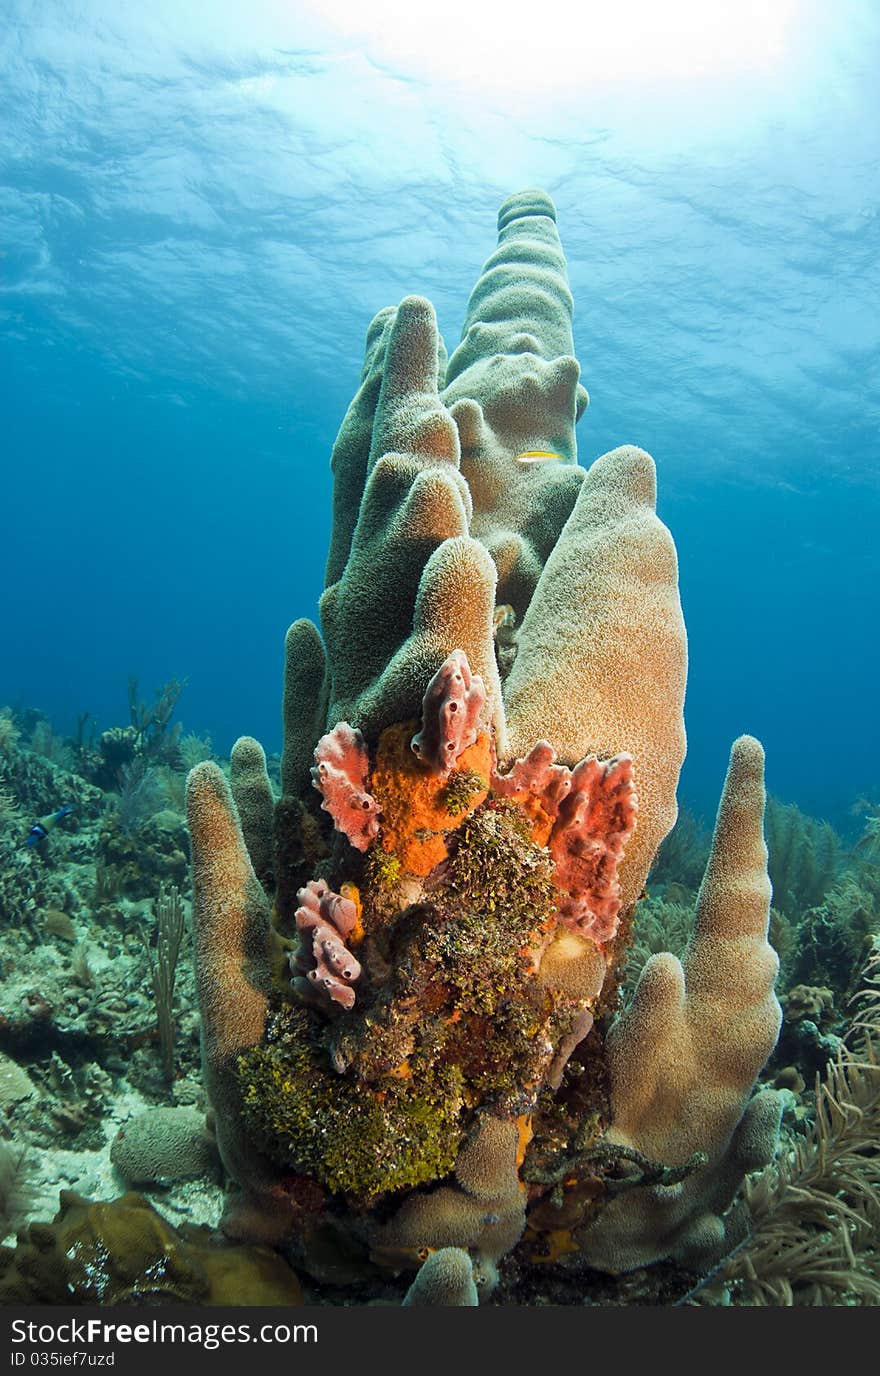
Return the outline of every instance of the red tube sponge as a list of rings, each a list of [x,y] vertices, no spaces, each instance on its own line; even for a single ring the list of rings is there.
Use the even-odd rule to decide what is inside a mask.
[[[556,762],[556,752],[546,740],[539,741],[525,757],[516,761],[507,775],[492,774],[492,789],[497,795],[516,800],[531,817],[534,839],[549,849],[555,863],[555,881],[560,892],[559,919],[567,926],[600,945],[614,937],[621,903],[617,869],[635,824],[637,800],[632,777],[632,758],[625,753],[603,762],[590,755],[571,769]]]
[[[312,1001],[335,1004],[349,1010],[355,1004],[355,991],[351,986],[361,977],[361,966],[345,945],[344,940],[357,926],[357,908],[351,900],[333,892],[323,880],[309,882],[298,894],[299,906],[296,912],[296,921],[300,936],[300,948],[289,957],[296,990]]]
[[[423,701],[422,730],[412,738],[411,748],[421,762],[434,772],[448,776],[460,755],[477,740],[479,717],[486,703],[485,685],[481,676],[472,672],[464,650],[456,649],[445,660],[428,684]]]
[[[625,753],[601,762],[591,755],[579,762],[572,772],[572,787],[560,804],[549,842],[549,849],[555,863],[555,880],[562,893],[558,916],[564,924],[599,944],[609,941],[616,933],[621,901],[618,866],[635,824],[637,800],[632,779],[632,758]]]
[[[379,805],[367,790],[369,759],[366,743],[361,733],[346,722],[341,722],[320,739],[314,751],[315,765],[312,770],[313,784],[323,795],[322,808],[332,816],[336,829],[344,833],[356,849],[365,852],[379,831]]]

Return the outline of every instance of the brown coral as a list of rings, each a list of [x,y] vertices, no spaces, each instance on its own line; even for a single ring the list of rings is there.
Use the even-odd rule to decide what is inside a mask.
[[[756,1076],[776,1042],[782,1013],[772,990],[779,962],[767,942],[770,892],[762,827],[764,800],[762,747],[752,737],[735,741],[716,823],[712,849],[697,904],[694,929],[682,962],[667,954],[650,957],[629,1007],[615,1022],[605,1043],[612,1086],[612,1122],[607,1141],[638,1151],[652,1161],[674,1165],[703,1152],[708,1162],[684,1181],[676,1196],[632,1189],[612,1201],[581,1239],[584,1255],[596,1266],[618,1272],[668,1254],[693,1259],[724,1248],[726,1235],[718,1204],[728,1205],[744,1172],[772,1155],[781,1110],[772,1090],[757,1098],[743,1116]]]

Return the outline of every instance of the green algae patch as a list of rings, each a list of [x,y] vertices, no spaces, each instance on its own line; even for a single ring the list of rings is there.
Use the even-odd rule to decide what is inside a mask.
[[[508,950],[527,942],[531,935],[555,916],[559,896],[553,880],[553,863],[548,851],[531,840],[528,819],[515,804],[494,800],[468,818],[457,833],[455,848],[444,884],[444,901],[453,903],[458,911],[471,914],[482,923],[488,933],[490,926]]]
[[[353,1009],[329,1021],[312,1008],[285,1000],[271,1016],[265,1042],[239,1058],[238,1069],[247,1131],[280,1165],[364,1206],[384,1195],[437,1181],[452,1173],[459,1145],[478,1107],[488,1105],[515,1117],[543,1074],[555,1009],[554,998],[535,981],[534,953],[555,919],[556,893],[549,854],[530,839],[528,822],[514,805],[501,802],[479,807],[458,829],[443,878],[423,901],[374,921],[377,889],[388,889],[400,877],[397,857],[373,847],[367,862],[364,942],[357,950],[364,972]]]
[[[463,769],[452,773],[442,795],[442,804],[451,815],[456,816],[469,811],[478,796],[486,793],[489,786],[488,781],[474,770]]]
[[[311,1043],[309,1020],[301,1010],[284,1008],[273,1021],[274,1041],[245,1053],[238,1061],[246,1123],[267,1153],[293,1171],[313,1177],[331,1191],[367,1201],[385,1193],[415,1187],[450,1173],[464,1129],[460,1121],[463,1105],[460,1073],[452,1066],[438,1067],[429,1077],[419,1078],[406,1066],[375,1084],[337,1073],[326,1064],[324,1053]]]
[[[364,869],[364,886],[368,899],[364,906],[364,925],[367,930],[378,928],[391,919],[398,907],[398,889],[403,877],[402,865],[397,855],[384,850],[381,844],[373,844],[367,854]]]

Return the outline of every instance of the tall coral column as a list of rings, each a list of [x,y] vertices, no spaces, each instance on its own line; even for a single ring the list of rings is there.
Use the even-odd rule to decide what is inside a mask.
[[[758,1073],[775,1045],[782,1014],[773,990],[779,960],[768,942],[770,888],[762,824],[764,811],[763,750],[755,739],[743,736],[734,743],[715,828],[712,848],[698,900],[693,932],[681,963],[669,953],[650,957],[629,1006],[611,1027],[606,1046],[612,1090],[612,1123],[607,1140],[635,1150],[655,1163],[680,1164],[700,1152],[706,1161],[676,1186],[629,1191],[608,1204],[596,1223],[579,1238],[583,1256],[593,1265],[616,1271],[630,1269],[670,1255],[698,1267],[718,1258],[735,1243],[737,1218],[723,1218],[745,1174],[767,1164],[775,1150],[782,1100],[773,1090],[749,1099]]]
[[[603,758],[625,752],[631,754],[639,805],[638,821],[620,871],[624,906],[629,908],[638,898],[657,849],[677,816],[676,789],[686,746],[683,714],[687,667],[687,641],[679,597],[677,557],[671,534],[656,515],[656,470],[652,459],[643,451],[627,445],[597,459],[589,469],[575,505],[546,564],[519,632],[517,655],[504,688],[510,753],[523,754],[537,738],[545,734],[563,762],[571,764],[591,752]]]
[[[241,1189],[226,1214],[225,1228],[232,1235],[260,1241],[278,1241],[290,1226],[276,1189],[279,1175],[248,1139],[242,1120],[242,1097],[237,1068],[238,1056],[263,1040],[273,984],[270,967],[271,909],[253,868],[228,784],[218,766],[206,761],[191,772],[187,787],[187,813],[193,852],[193,929],[196,983],[201,1019],[202,1060],[205,1085],[215,1116],[217,1142],[226,1172]]]
[[[572,508],[584,475],[578,464],[574,426],[589,402],[574,353],[572,330],[573,303],[552,200],[542,191],[526,191],[509,198],[498,212],[498,246],[486,263],[469,301],[461,342],[449,359],[443,401],[451,410],[461,438],[461,467],[474,501],[471,533],[487,546],[498,568],[498,601],[521,619],[558,533]]]
[[[470,297],[461,343],[447,362],[431,302],[413,295],[377,314],[369,329],[361,381],[333,448],[333,528],[318,626],[301,618],[286,633],[280,800],[260,746],[245,736],[233,747],[230,790],[216,765],[202,764],[189,777],[196,953],[205,1076],[230,1189],[222,1226],[234,1236],[279,1242],[318,1281],[350,1276],[363,1285],[423,1269],[406,1303],[471,1303],[498,1282],[504,1260],[621,1271],[668,1257],[700,1268],[735,1244],[740,1217],[730,1206],[743,1173],[772,1153],[779,1113],[775,1094],[749,1095],[778,1030],[763,837],[763,754],[747,736],[735,744],[692,938],[683,962],[662,955],[650,960],[630,1006],[618,1016],[620,957],[654,853],[675,820],[687,658],[674,541],[657,516],[654,460],[630,445],[578,466],[574,427],[587,402],[573,350],[573,306],[552,200],[535,189],[508,198],[498,214],[498,241]]]

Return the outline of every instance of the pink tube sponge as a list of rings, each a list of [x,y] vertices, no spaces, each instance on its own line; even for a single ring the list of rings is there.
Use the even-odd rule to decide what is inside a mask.
[[[535,799],[549,818],[557,818],[560,804],[572,788],[572,772],[567,766],[556,763],[556,753],[551,744],[542,738],[524,758],[516,760],[508,773],[504,776],[493,772],[492,781],[493,791],[500,796],[525,801],[529,798]]]
[[[289,958],[295,989],[309,1000],[350,1009],[355,1003],[354,985],[362,973],[360,964],[344,944],[344,940],[357,926],[357,909],[351,900],[333,892],[323,880],[309,882],[298,894],[299,907],[296,912],[296,922],[300,935],[300,947]]]
[[[616,934],[621,901],[617,870],[635,823],[637,800],[632,778],[632,758],[624,753],[604,762],[589,755],[572,769],[557,763],[555,749],[545,740],[539,741],[523,759],[518,759],[507,774],[492,773],[492,788],[496,795],[517,801],[532,819],[534,839],[549,849],[555,863],[555,881],[560,893],[558,916],[565,925],[600,945]]]
[[[465,651],[456,648],[445,660],[428,684],[423,701],[422,730],[412,739],[411,746],[418,759],[433,772],[448,775],[460,755],[477,740],[479,717],[486,703],[485,685],[480,675],[472,673]]]
[[[562,802],[548,842],[555,864],[555,880],[562,893],[559,915],[564,924],[600,944],[610,940],[616,933],[621,900],[618,866],[636,821],[637,799],[633,785],[631,756],[623,754],[602,762],[591,756],[579,762],[572,772],[572,787]]]
[[[367,790],[369,763],[367,746],[361,733],[346,722],[341,722],[320,739],[314,751],[315,765],[312,770],[313,784],[323,795],[322,808],[332,816],[336,829],[344,833],[356,850],[365,851],[379,832],[379,805]]]

